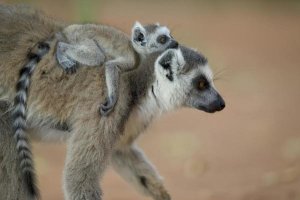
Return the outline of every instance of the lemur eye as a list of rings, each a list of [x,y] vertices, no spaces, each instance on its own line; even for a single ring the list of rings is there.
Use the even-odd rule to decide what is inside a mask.
[[[138,38],[137,36],[137,41],[143,42],[142,41],[144,40],[144,36],[143,33],[139,33]]]
[[[200,80],[198,85],[198,89],[201,90],[203,90],[207,88],[208,86],[208,82],[205,80]]]
[[[168,38],[166,35],[162,35],[158,37],[157,41],[161,44],[165,44],[167,42]]]

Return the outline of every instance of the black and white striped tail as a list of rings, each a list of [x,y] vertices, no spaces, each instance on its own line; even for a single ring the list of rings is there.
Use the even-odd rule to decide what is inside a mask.
[[[29,62],[21,69],[20,74],[19,80],[16,87],[16,95],[14,101],[13,120],[14,120],[13,124],[14,134],[17,144],[16,146],[20,163],[20,167],[22,175],[28,191],[29,195],[36,199],[39,197],[39,193],[38,189],[36,185],[36,179],[34,167],[30,145],[26,133],[26,108],[27,104],[28,92],[30,84],[30,79],[33,72],[35,68],[41,59],[49,50],[49,45],[46,43],[39,43],[36,52],[30,52],[28,55]]]

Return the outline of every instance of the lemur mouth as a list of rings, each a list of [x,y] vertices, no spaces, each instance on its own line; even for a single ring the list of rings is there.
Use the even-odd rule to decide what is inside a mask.
[[[213,109],[202,106],[198,106],[197,109],[200,110],[201,110],[207,113],[213,113],[221,111],[223,109]]]

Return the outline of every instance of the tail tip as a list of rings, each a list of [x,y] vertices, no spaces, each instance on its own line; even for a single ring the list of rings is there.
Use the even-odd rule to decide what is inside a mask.
[[[37,187],[34,173],[30,172],[29,173],[28,171],[23,174],[24,176],[24,182],[26,186],[28,194],[31,198],[35,200],[39,199],[39,192],[38,187]]]

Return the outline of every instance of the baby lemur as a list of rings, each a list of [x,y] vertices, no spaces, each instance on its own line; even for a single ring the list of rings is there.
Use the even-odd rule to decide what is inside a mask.
[[[27,126],[33,129],[40,138],[52,134],[48,130],[61,124],[66,124],[70,131],[57,134],[57,139],[65,138],[67,142],[67,152],[64,173],[64,192],[66,200],[102,200],[102,194],[99,184],[99,180],[103,175],[107,165],[111,162],[117,172],[139,189],[156,200],[171,200],[158,173],[141,151],[135,144],[135,140],[140,134],[151,122],[155,118],[161,114],[182,107],[190,107],[209,112],[221,111],[225,106],[225,102],[214,87],[212,73],[204,56],[194,50],[181,46],[176,49],[168,49],[163,52],[155,52],[140,58],[137,69],[120,76],[119,96],[113,112],[107,117],[100,117],[97,110],[100,101],[104,101],[107,92],[105,72],[105,68],[96,68],[80,67],[75,75],[66,74],[58,65],[56,58],[56,46],[60,40],[55,35],[63,29],[63,27],[38,13],[25,14],[14,7],[0,5],[0,20],[3,25],[0,30],[0,98],[12,105],[17,94],[14,87],[19,80],[19,72],[28,62],[28,53],[34,52],[37,44],[44,41],[49,45],[49,52],[43,56],[32,74],[27,101]],[[7,150],[8,155],[11,150]]]
[[[131,43],[126,34],[110,26],[91,24],[78,25],[78,24],[67,26],[61,33],[61,37],[66,39],[65,41],[58,42],[57,51],[56,53],[58,62],[66,71],[73,72],[75,71],[78,64],[89,66],[98,66],[103,64],[105,68],[105,72],[107,91],[108,95],[105,102],[100,107],[100,113],[104,116],[108,115],[113,109],[118,99],[119,91],[119,85],[120,73],[135,69],[139,63],[140,57],[146,56],[154,52],[161,52],[169,48],[177,48],[178,44],[172,37],[168,28],[157,24],[152,24],[143,26],[138,22],[136,22],[132,29]]]

